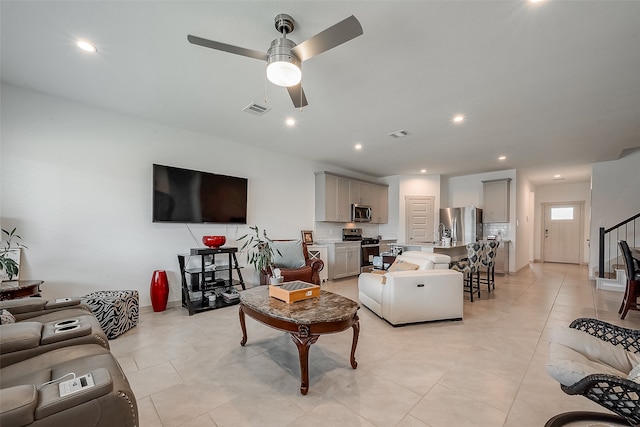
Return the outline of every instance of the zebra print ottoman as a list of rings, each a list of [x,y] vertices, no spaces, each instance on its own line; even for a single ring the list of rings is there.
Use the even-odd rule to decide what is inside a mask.
[[[113,339],[137,325],[139,316],[139,295],[137,290],[119,290],[117,291],[99,291],[86,295],[82,298],[82,302],[90,307],[93,313],[98,320],[108,339]]]

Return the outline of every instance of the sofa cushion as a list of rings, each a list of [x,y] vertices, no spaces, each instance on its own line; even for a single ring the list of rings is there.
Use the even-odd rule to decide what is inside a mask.
[[[38,394],[34,385],[30,384],[26,385],[21,385],[0,389],[0,400],[2,403],[2,410],[0,413],[0,425],[12,426],[25,426],[33,423],[34,419],[34,411],[36,407]]]
[[[29,298],[26,298],[10,300],[0,301],[0,309],[7,309],[14,315],[31,312],[44,310],[47,300],[41,297],[33,297]]]
[[[301,241],[273,241],[272,246],[274,252],[273,265],[283,268],[299,268],[305,266],[306,263]]]
[[[394,262],[388,269],[389,272],[400,271],[404,271],[417,270],[419,267],[419,265],[399,259],[396,259]]]
[[[441,265],[448,269],[451,259],[448,255],[419,251],[407,251],[395,258],[405,261],[417,264],[419,270],[430,270],[436,268],[442,268]]]
[[[546,372],[553,378],[560,383],[566,386],[572,385],[589,375],[598,374],[605,374],[625,378],[627,374],[617,370],[609,365],[591,360],[577,351],[557,342],[551,342],[549,348],[549,361],[546,365]]]
[[[552,330],[550,336],[550,341],[559,343],[578,352],[583,355],[589,360],[606,364],[624,373],[623,378],[637,365],[640,364],[640,355],[627,351],[621,347],[613,345],[583,331],[568,327],[557,327]]]
[[[19,322],[19,323],[0,326],[0,354],[5,354],[32,348],[37,348],[40,344],[43,325],[38,322]]]
[[[4,325],[7,324],[11,324],[16,322],[16,320],[12,313],[7,310],[3,309],[0,312],[0,324]]]
[[[640,364],[639,364],[632,369],[627,378],[628,379],[635,382],[640,383]]]

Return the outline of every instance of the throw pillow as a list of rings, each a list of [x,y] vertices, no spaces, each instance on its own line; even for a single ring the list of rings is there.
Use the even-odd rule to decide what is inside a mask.
[[[400,271],[404,271],[417,270],[419,266],[415,264],[397,259],[396,259],[392,265],[388,268],[388,272]]]
[[[583,331],[568,327],[557,327],[551,330],[550,341],[559,343],[576,351],[588,358],[591,361],[604,363],[624,373],[630,372],[633,367],[640,363],[640,357],[636,354],[625,350],[621,347],[613,345]]]
[[[12,313],[5,309],[4,309],[0,311],[0,324],[10,324],[15,323],[16,320]]]
[[[549,348],[549,361],[545,366],[548,374],[557,381],[566,386],[572,385],[589,375],[598,374],[605,374],[624,378],[624,373],[614,368],[607,364],[592,360],[577,351],[562,344],[551,341]]]
[[[640,383],[640,364],[639,364],[633,368],[630,372],[627,378],[628,379],[637,383]]]
[[[305,266],[306,262],[305,260],[301,241],[275,241],[271,244],[274,254],[273,262],[275,266],[282,268],[299,268]]]

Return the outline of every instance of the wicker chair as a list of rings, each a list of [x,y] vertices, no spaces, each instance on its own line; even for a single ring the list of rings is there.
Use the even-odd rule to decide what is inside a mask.
[[[625,378],[607,374],[591,374],[569,386],[561,385],[561,390],[570,395],[582,395],[616,414],[601,413],[588,411],[581,411],[569,412],[554,416],[546,423],[544,427],[556,427],[578,421],[597,421],[636,426],[640,425],[640,383]],[[570,327],[587,333],[615,346],[619,346],[632,353],[640,353],[640,331],[621,327],[598,320],[589,318],[580,318],[573,321]]]

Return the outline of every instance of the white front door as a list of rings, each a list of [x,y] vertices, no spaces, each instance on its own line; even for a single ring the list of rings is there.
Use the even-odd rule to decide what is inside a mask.
[[[434,214],[435,196],[405,196],[405,203],[406,231],[406,240],[407,245],[417,244],[434,241]]]
[[[543,262],[549,262],[568,263],[579,264],[581,257],[582,203],[569,203],[557,204],[544,204],[543,241]]]

